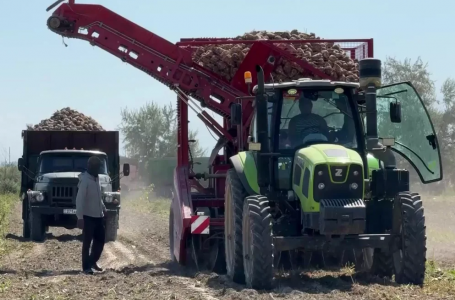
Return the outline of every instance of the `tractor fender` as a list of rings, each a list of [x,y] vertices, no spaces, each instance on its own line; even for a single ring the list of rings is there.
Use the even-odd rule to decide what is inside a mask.
[[[243,151],[229,158],[244,188],[249,195],[259,195],[259,188],[257,178],[257,169],[255,155],[250,151]]]

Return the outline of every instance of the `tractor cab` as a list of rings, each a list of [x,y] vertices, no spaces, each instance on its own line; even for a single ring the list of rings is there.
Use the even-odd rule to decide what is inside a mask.
[[[294,157],[298,157],[301,150],[307,148],[317,152],[322,149],[330,149],[334,153],[340,153],[340,149],[347,149],[365,156],[365,147],[362,141],[364,135],[362,121],[357,112],[358,107],[354,100],[354,94],[359,85],[356,83],[334,82],[327,80],[300,79],[293,82],[277,84],[265,84],[267,98],[269,145],[270,151],[274,153],[272,179],[272,187],[277,190],[292,190],[291,174],[293,170],[293,163]],[[258,141],[257,136],[256,119],[254,117],[250,141]]]
[[[392,152],[397,153],[413,167],[423,183],[438,181],[442,179],[442,168],[439,147],[430,117],[420,97],[411,83],[406,82],[380,87],[375,90],[376,100],[374,106],[366,101],[366,92],[360,88],[359,83],[324,80],[313,80],[305,78],[291,82],[274,84],[264,84],[264,93],[267,110],[267,145],[261,144],[261,149],[268,148],[267,159],[271,161],[269,182],[271,190],[282,191],[292,190],[294,185],[305,172],[311,172],[320,161],[340,166],[327,172],[332,183],[347,180],[347,172],[352,171],[349,162],[357,162],[361,168],[355,172],[358,179],[353,186],[345,186],[350,192],[340,193],[339,186],[330,189],[334,197],[357,195],[359,190],[363,190],[364,181],[370,178],[373,170],[383,167],[396,168],[396,160]],[[259,134],[257,109],[250,128],[249,142],[251,149],[258,149]],[[324,189],[322,183],[316,190]],[[257,85],[252,91],[258,93]],[[296,194],[302,192],[295,190]]]

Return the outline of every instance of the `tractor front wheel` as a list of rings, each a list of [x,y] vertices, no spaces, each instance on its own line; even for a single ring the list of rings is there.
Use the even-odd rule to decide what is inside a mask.
[[[393,260],[395,272],[395,281],[400,284],[407,284],[422,285],[425,277],[426,251],[426,234],[424,210],[420,194],[406,192],[399,194],[396,204],[399,205],[401,216],[400,226],[401,240],[401,249],[393,254]]]
[[[227,274],[230,279],[235,282],[241,284],[245,282],[242,249],[242,213],[244,200],[247,194],[234,168],[227,171],[227,175],[225,189],[225,254]]]
[[[248,288],[259,289],[271,289],[273,284],[274,266],[274,249],[272,233],[272,229],[270,209],[267,197],[259,195],[246,197],[243,209],[242,231],[243,247],[243,261],[246,284]]]

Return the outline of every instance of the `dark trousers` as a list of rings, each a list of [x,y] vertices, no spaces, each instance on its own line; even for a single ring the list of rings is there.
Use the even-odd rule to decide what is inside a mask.
[[[96,218],[87,216],[83,216],[84,221],[83,234],[82,257],[82,266],[83,270],[91,268],[99,259],[102,253],[104,247],[105,241],[105,227],[103,218]],[[91,245],[91,251],[89,250]]]

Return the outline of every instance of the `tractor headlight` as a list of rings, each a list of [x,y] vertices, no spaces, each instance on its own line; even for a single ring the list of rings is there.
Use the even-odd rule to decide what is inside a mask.
[[[319,183],[318,185],[318,189],[322,190],[323,189],[325,188],[325,184],[323,183]]]
[[[351,189],[356,190],[358,188],[358,184],[356,183],[352,183],[351,185]]]

